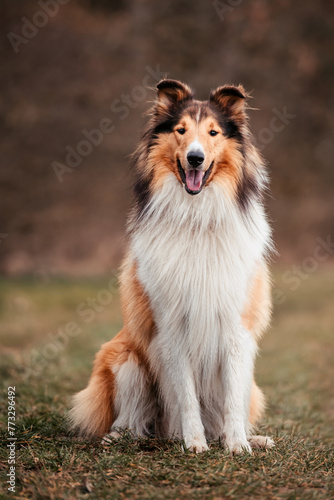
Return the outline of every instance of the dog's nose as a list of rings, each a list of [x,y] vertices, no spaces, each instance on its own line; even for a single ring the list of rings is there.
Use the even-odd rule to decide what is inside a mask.
[[[188,161],[191,166],[195,168],[198,167],[203,163],[204,159],[204,155],[202,152],[198,151],[192,151],[188,153],[187,158]]]

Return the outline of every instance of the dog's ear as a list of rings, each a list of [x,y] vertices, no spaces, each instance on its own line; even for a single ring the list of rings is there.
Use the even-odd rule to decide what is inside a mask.
[[[164,79],[159,82],[157,86],[157,110],[161,112],[168,112],[171,108],[175,108],[180,104],[192,99],[193,97],[193,92],[187,85],[175,80],[168,79]]]
[[[238,114],[244,110],[245,104],[246,93],[244,89],[241,85],[237,86],[230,85],[226,85],[217,88],[216,90],[211,92],[209,100],[220,108],[220,110],[229,115]]]

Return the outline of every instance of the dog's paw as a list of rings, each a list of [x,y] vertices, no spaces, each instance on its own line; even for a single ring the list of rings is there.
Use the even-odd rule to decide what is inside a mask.
[[[250,437],[249,442],[252,448],[255,449],[268,449],[274,447],[275,445],[274,441],[269,437],[267,436],[263,436],[258,435]]]
[[[193,439],[185,440],[185,445],[188,450],[195,453],[201,453],[209,450],[209,448],[206,442],[205,438],[195,438]]]
[[[244,453],[252,454],[252,449],[250,443],[246,440],[247,441],[243,441],[231,443],[226,443],[225,446],[229,451],[231,455],[237,455],[246,454]]]
[[[113,440],[118,439],[121,437],[121,433],[115,430],[112,430],[112,431],[104,436],[101,442],[103,446],[108,446]]]

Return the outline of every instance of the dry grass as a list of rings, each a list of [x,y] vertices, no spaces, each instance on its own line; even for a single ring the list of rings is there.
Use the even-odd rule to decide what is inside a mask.
[[[324,269],[306,279],[297,291],[291,292],[280,284],[281,272],[277,271],[277,281],[286,296],[285,302],[277,307],[272,328],[262,343],[262,352],[257,364],[257,379],[267,395],[269,407],[261,431],[275,437],[276,448],[266,452],[256,452],[251,456],[230,458],[217,443],[212,443],[209,452],[198,456],[182,451],[180,443],[155,439],[139,440],[126,433],[120,441],[104,449],[99,442],[81,441],[68,433],[65,417],[69,395],[84,386],[90,373],[92,360],[101,343],[116,333],[121,323],[117,292],[109,304],[101,308],[89,324],[75,312],[78,304],[97,297],[99,290],[106,287],[109,280],[81,281],[54,280],[47,282],[26,279],[0,282],[0,308],[2,356],[1,373],[3,388],[6,394],[8,385],[16,385],[17,432],[16,455],[17,488],[11,498],[58,499],[91,498],[211,498],[318,499],[334,498],[333,469],[333,445],[334,395],[332,382],[334,373],[333,309],[334,285],[331,273]],[[45,366],[41,363],[45,347],[69,321],[74,321],[81,329],[80,334],[70,339]],[[5,426],[0,434],[4,444],[1,454],[4,477],[8,470],[7,423],[6,400],[2,399],[1,414]],[[10,498],[3,480],[1,498]],[[35,368],[36,374],[29,375],[29,366]]]

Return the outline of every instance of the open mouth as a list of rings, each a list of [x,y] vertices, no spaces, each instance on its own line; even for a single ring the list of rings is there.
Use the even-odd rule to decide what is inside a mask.
[[[191,168],[191,169],[184,170],[179,159],[177,159],[178,168],[181,178],[186,190],[189,194],[194,195],[200,193],[206,182],[212,170],[213,164],[213,160],[207,171],[203,171],[196,169]]]

